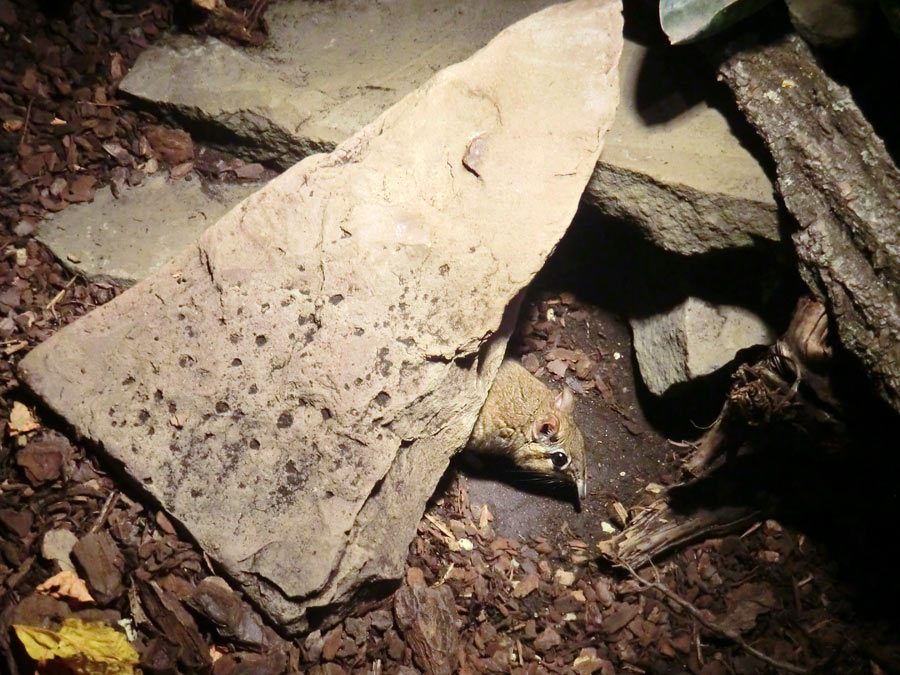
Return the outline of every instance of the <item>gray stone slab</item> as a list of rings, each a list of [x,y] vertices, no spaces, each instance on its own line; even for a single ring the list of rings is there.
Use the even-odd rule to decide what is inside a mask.
[[[777,241],[781,238],[773,185],[756,157],[738,141],[727,118],[701,96],[711,90],[713,84],[687,78],[670,64],[674,53],[669,45],[651,48],[626,40],[620,68],[621,102],[614,125],[609,134],[604,151],[585,193],[585,201],[607,215],[628,220],[639,226],[647,238],[666,250],[689,256],[713,250],[753,246],[760,240]]]
[[[109,279],[130,284],[151,274],[197,239],[201,233],[241,200],[260,188],[261,184],[233,184],[202,187],[198,180],[170,180],[160,173],[146,178],[141,185],[123,189],[117,200],[108,187],[97,190],[93,202],[73,205],[38,225],[38,238],[51,249],[64,265],[88,279],[99,280]]]
[[[331,152],[306,158],[232,209],[181,254],[151,276],[36,347],[19,365],[23,379],[86,437],[95,441],[168,510],[269,616],[291,632],[308,628],[308,609],[320,614],[352,606],[358,593],[371,592],[398,578],[425,504],[453,453],[465,444],[501,360],[521,292],[543,265],[573,217],[614,115],[622,28],[621,4],[615,0],[582,0],[549,8],[510,27],[467,61],[442,71]]]
[[[313,151],[328,151],[428,78],[433,72],[474,52],[501,28],[551,0],[495,1],[398,0],[388,3],[335,2],[279,3],[267,10],[272,39],[261,49],[237,51],[215,40],[180,37],[146,50],[121,84],[121,89],[190,128],[208,143],[247,158],[286,167]],[[738,140],[725,117],[706,101],[715,86],[714,78],[672,66],[673,50],[667,45],[649,49],[628,40],[622,62],[621,103],[617,119],[585,195],[585,202],[607,215],[626,219],[641,227],[647,237],[668,250],[687,255],[781,240],[773,187],[757,159]]]
[[[313,152],[329,151],[446,66],[467,58],[505,27],[535,11],[552,4],[551,0],[516,0],[448,2],[441,0],[406,0],[384,3],[339,0],[332,2],[288,2],[273,4],[266,12],[271,36],[264,47],[251,50],[235,50],[217,40],[176,36],[147,49],[121,83],[120,90],[142,100],[184,125],[198,124],[216,130],[205,139],[207,143],[251,160],[274,163],[284,169]]]
[[[748,309],[731,305],[716,305],[695,297],[690,297],[672,309],[648,317],[630,319],[634,337],[634,346],[641,377],[652,393],[662,395],[674,384],[688,382],[695,378],[710,374],[732,361],[739,350],[759,344],[771,344],[777,336],[764,320]]]

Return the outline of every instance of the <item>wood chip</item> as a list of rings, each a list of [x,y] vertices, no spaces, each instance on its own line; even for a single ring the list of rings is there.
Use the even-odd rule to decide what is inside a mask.
[[[522,598],[527,596],[539,587],[540,581],[540,577],[536,574],[528,574],[517,584],[512,592],[512,596],[515,598]]]

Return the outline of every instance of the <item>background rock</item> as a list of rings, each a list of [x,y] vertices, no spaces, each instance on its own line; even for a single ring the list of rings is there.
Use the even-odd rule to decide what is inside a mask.
[[[120,89],[192,129],[201,123],[206,129],[205,142],[253,161],[265,161],[286,168],[311,153],[329,151],[431,77],[438,70],[470,56],[506,26],[552,3],[548,0],[493,3],[474,2],[448,3],[437,0],[406,0],[394,3],[359,3],[343,0],[324,3],[293,2],[272,4],[265,15],[271,32],[265,46],[252,52],[234,49],[217,40],[180,36],[147,49],[122,82]]]
[[[671,46],[648,47],[626,40],[620,70],[621,103],[601,157],[585,193],[583,201],[605,215],[621,218],[639,227],[646,238],[663,249],[686,256],[714,250],[754,246],[761,240],[777,241],[781,240],[773,186],[757,158],[738,140],[731,122],[710,102],[712,91],[708,80],[699,76],[688,55],[673,63]]]
[[[197,239],[202,232],[216,221],[238,202],[259,188],[260,184],[222,184],[205,191],[198,180],[170,180],[161,174],[148,177],[140,186],[123,188],[117,199],[108,186],[96,192],[93,202],[73,205],[38,225],[38,238],[50,248],[67,267],[88,279],[99,280],[110,279],[131,284],[151,274]]]
[[[836,47],[861,35],[867,22],[873,3],[862,0],[786,0],[792,24],[805,39],[814,45],[828,47]]]
[[[669,311],[642,318],[630,318],[634,336],[634,346],[642,380],[653,394],[662,395],[670,386],[712,373],[732,360],[740,349],[759,344],[771,344],[776,336],[757,315],[741,307],[712,304],[695,297],[690,297]]]
[[[205,143],[252,161],[266,162],[284,168],[313,152],[328,151],[427,79],[435,71],[471,54],[497,31],[529,11],[549,4],[549,0],[489,4],[473,0],[450,4],[435,0],[405,0],[394,3],[364,5],[345,3],[278,3],[267,10],[271,34],[266,47],[252,52],[236,50],[217,41],[181,36],[146,49],[120,87],[157,113],[191,129]],[[685,53],[673,61],[669,45],[646,46],[627,39],[622,63],[621,106],[584,200],[602,213],[636,223],[649,239],[665,249],[687,255],[781,239],[772,183],[755,155],[746,149],[734,129],[746,124],[740,119],[728,119],[715,107],[711,73],[706,73]]]
[[[397,580],[422,509],[453,453],[465,443],[500,361],[521,289],[532,279],[569,224],[614,115],[622,27],[621,6],[614,1],[580,1],[548,9],[507,30],[465,63],[446,69],[329,154],[309,157],[242,202],[178,257],[149,278],[35,348],[20,364],[25,381],[84,435],[98,442],[185,527],[270,617],[292,632],[307,628],[307,608],[338,609],[367,584]]]

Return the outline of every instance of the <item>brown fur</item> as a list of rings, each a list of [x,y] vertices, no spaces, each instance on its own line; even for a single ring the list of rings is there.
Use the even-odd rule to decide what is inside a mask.
[[[515,361],[504,360],[479,415],[467,446],[469,450],[508,457],[517,467],[546,476],[563,477],[576,485],[581,499],[586,495],[586,465],[584,439],[573,418],[574,397],[570,389],[553,391]],[[554,466],[554,454],[562,452],[569,461],[564,467]],[[558,462],[563,456],[555,455]]]

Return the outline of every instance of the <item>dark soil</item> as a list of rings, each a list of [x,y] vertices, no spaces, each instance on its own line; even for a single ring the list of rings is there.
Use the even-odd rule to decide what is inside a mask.
[[[18,675],[36,670],[11,627],[12,623],[56,629],[67,616],[105,623],[120,631],[128,618],[144,672],[281,673],[416,672],[415,667],[436,672],[758,673],[775,671],[731,640],[711,631],[675,602],[598,558],[596,544],[625,523],[664,486],[680,480],[681,446],[669,442],[658,428],[681,437],[712,421],[721,402],[723,383],[710,383],[703,397],[654,403],[636,380],[629,331],[621,316],[640,274],[626,269],[641,243],[602,238],[599,223],[578,222],[536,283],[525,306],[513,353],[553,387],[566,384],[577,392],[577,417],[589,447],[589,497],[578,512],[569,494],[511,475],[501,482],[472,475],[467,467],[452,467],[410,546],[407,577],[400,591],[337,625],[294,642],[286,641],[218,578],[200,550],[95,457],[66,426],[19,385],[14,367],[34,345],[122,290],[72,277],[32,236],[37,219],[91,197],[102,183],[138,183],[152,171],[168,171],[173,179],[258,179],[264,169],[207,151],[178,130],[169,130],[117,97],[116,85],[142,49],[175,21],[177,3],[97,0],[54,3],[0,2],[0,350],[0,671]],[[859,584],[841,574],[847,556],[864,561],[877,556],[871,536],[846,538],[866,547],[837,554],[822,532],[838,521],[798,519],[789,527],[770,518],[734,535],[689,545],[641,574],[654,579],[770,657],[822,673],[879,673],[900,668],[895,595],[878,596],[878,584]],[[36,591],[36,587],[62,569],[74,568],[94,597],[92,602]],[[829,512],[849,515],[833,526],[856,534],[867,529],[867,511],[855,503]],[[889,541],[897,501],[887,500],[880,534]],[[858,475],[851,499],[861,499],[865,480]],[[669,261],[676,273],[690,277],[682,261]],[[822,501],[840,502],[840,493],[820,495]],[[895,576],[888,565],[877,566],[880,574]],[[875,489],[890,491],[884,476]]]

